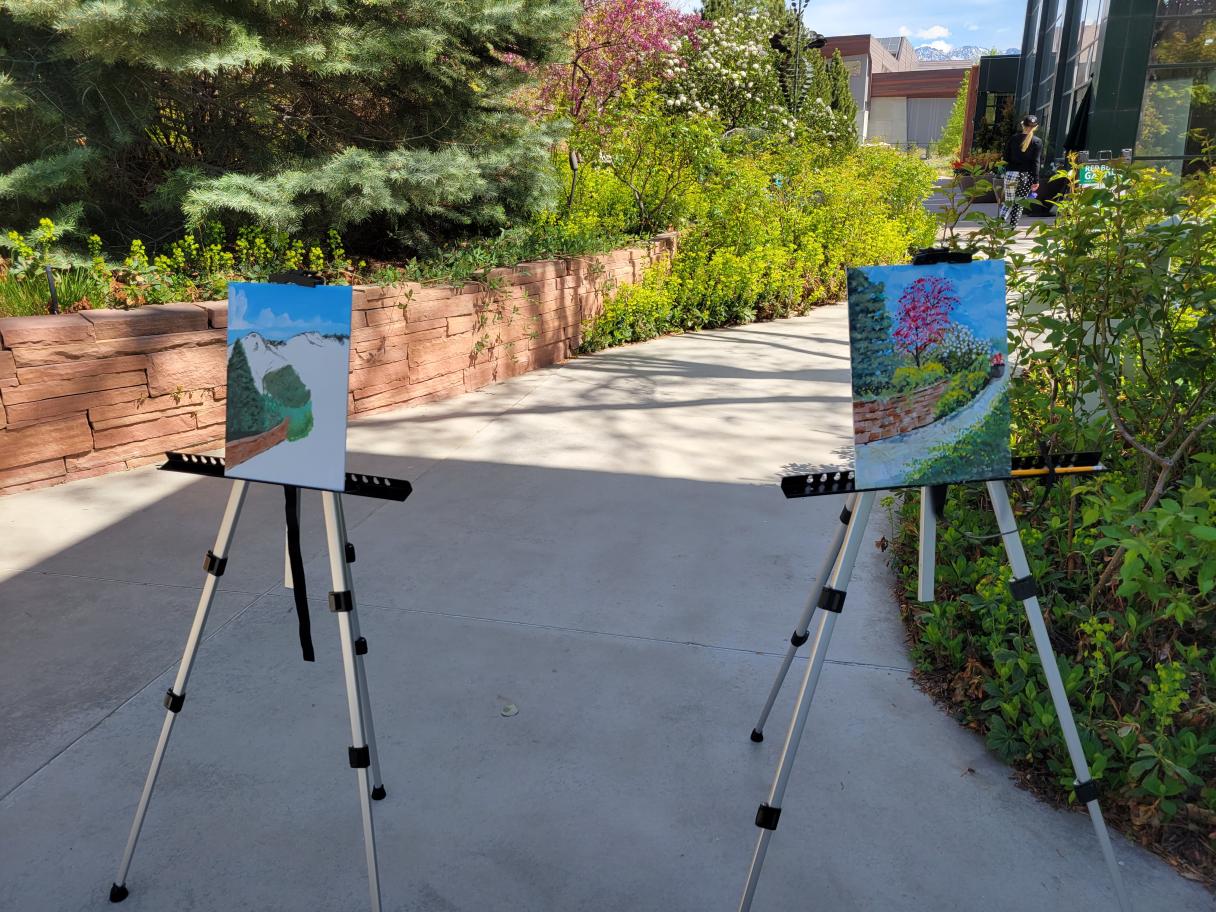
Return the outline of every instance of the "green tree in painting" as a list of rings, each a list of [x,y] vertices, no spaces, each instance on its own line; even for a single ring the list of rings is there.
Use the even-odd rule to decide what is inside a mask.
[[[264,391],[289,408],[299,408],[309,404],[311,397],[310,392],[292,366],[289,364],[281,368],[268,372],[263,379]]]
[[[872,395],[879,393],[890,384],[895,368],[894,346],[892,338],[892,323],[886,307],[884,283],[871,281],[862,270],[849,270],[848,275],[848,291],[853,385],[855,394]]]
[[[227,438],[233,440],[262,433],[266,428],[266,417],[262,397],[257,388],[242,344],[234,343],[229,360],[226,416]]]
[[[301,439],[309,434],[314,424],[310,390],[305,386],[293,366],[289,364],[281,368],[268,372],[263,379],[264,392],[263,401],[268,417],[267,424],[273,426],[285,419],[289,421],[287,439],[292,441]]]

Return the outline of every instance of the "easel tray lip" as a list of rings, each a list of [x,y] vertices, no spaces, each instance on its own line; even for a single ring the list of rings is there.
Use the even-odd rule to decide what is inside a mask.
[[[1093,474],[1108,471],[1101,461],[1101,452],[1086,452],[1049,454],[1045,456],[1016,456],[1011,459],[1011,474],[985,479],[974,479],[966,483],[1041,479],[1059,475]],[[924,485],[903,485],[874,488],[857,488],[854,470],[842,468],[834,468],[812,473],[784,476],[780,482],[782,493],[787,499],[890,490],[916,490]]]
[[[402,502],[412,494],[412,484],[407,480],[365,473],[345,472],[345,488],[339,493]],[[172,451],[166,453],[166,461],[157,468],[161,470],[208,477],[226,478],[224,457]],[[297,486],[307,490],[329,490],[301,485]],[[249,483],[265,483],[282,485],[278,483],[253,481]]]

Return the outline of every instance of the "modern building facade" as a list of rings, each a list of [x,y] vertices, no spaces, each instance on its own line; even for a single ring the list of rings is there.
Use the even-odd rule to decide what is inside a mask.
[[[857,133],[864,140],[880,141],[901,147],[933,150],[941,134],[968,66],[964,63],[943,64],[922,62],[918,59],[910,42],[904,38],[876,38],[870,35],[829,37],[822,51],[829,58],[839,49],[850,74],[850,87],[858,109]]]
[[[1135,159],[1149,162],[1182,175],[1192,169],[1204,142],[1202,133],[1216,140],[1216,0],[1028,0],[1022,55],[1015,86],[1002,85],[1016,95],[1018,111],[1037,113],[1049,158],[1060,160],[1069,152],[1086,152],[1093,160],[1116,157],[1131,149]],[[977,97],[975,116],[978,125],[983,116]]]

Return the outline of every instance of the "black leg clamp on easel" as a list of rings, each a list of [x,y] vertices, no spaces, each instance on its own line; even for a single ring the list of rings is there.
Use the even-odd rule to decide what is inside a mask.
[[[300,543],[299,502],[299,489],[294,486],[284,486],[285,501],[287,550],[292,579],[292,588],[297,616],[300,645],[304,661],[315,661],[314,649],[311,636],[311,628],[303,560]]]

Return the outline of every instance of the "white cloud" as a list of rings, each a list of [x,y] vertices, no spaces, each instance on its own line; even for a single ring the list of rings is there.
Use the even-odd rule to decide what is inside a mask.
[[[942,40],[930,41],[927,46],[935,49],[943,53],[947,53],[954,47],[949,43]]]
[[[912,34],[911,30],[908,26],[904,25],[899,27],[898,32],[899,36],[904,37],[910,37]]]
[[[949,29],[941,25],[933,25],[916,33],[919,38],[934,40],[949,37],[951,33]]]
[[[285,330],[292,329],[302,332],[310,330],[322,331],[330,324],[319,315],[307,320],[296,319],[287,314],[273,311],[264,307],[257,316],[250,319],[248,297],[243,289],[237,289],[232,298],[229,311],[229,328],[240,331],[249,330],[258,331]]]
[[[972,31],[970,32],[978,31],[980,28],[978,24],[972,23],[968,23],[965,27],[967,31]]]

